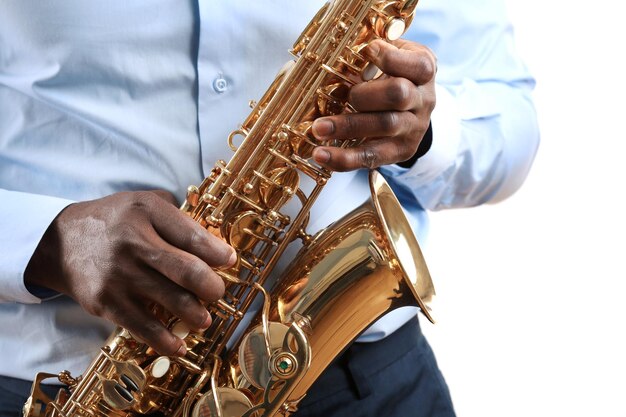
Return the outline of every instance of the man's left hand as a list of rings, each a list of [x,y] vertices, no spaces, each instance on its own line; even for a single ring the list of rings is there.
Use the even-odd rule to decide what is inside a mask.
[[[313,123],[313,133],[318,141],[339,140],[347,140],[357,138],[368,138],[359,146],[343,149],[338,147],[320,146],[314,150],[313,157],[315,161],[334,171],[349,171],[361,168],[374,168],[407,160],[414,155],[430,123],[430,117],[435,105],[435,88],[436,58],[433,52],[425,46],[406,40],[399,40],[391,43],[378,40],[373,42],[365,49],[368,59],[385,74],[375,80],[355,85],[350,91],[349,102],[357,112],[319,118]]]

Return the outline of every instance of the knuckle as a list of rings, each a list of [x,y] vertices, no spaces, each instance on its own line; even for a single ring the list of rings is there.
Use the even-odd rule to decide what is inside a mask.
[[[434,50],[429,47],[425,45],[421,45],[422,48],[425,53],[430,59],[431,64],[433,68],[433,76],[435,76],[437,72],[438,62],[437,54],[434,51]]]
[[[416,142],[418,147],[419,146],[419,142],[423,137],[428,129],[430,123],[430,119],[427,117],[423,117],[425,118],[418,117],[416,122],[414,124],[414,129],[412,129],[411,137],[417,138],[420,140]]]
[[[421,122],[420,127],[419,135],[420,141],[422,140],[429,127],[430,123],[430,122],[428,119],[427,121]]]
[[[83,285],[81,297],[84,301],[83,306],[87,312],[93,315],[105,318],[119,324],[120,320],[125,316],[125,305],[134,290],[128,286],[126,276],[122,271],[123,267],[119,267],[115,262],[103,275],[93,278]]]
[[[400,146],[396,147],[396,151],[397,155],[396,161],[405,161],[409,159],[414,155],[417,150],[419,143],[415,143],[414,141],[408,141],[404,142],[404,146]]]
[[[139,278],[141,272],[135,269],[136,265],[129,262],[120,262],[120,256],[115,261],[111,262],[106,271],[104,271],[104,278],[107,282],[101,282],[100,284],[103,297],[104,296],[112,295],[115,291],[116,288],[119,289],[123,287],[132,288],[133,286],[138,280],[134,279],[130,280],[126,280],[129,275],[129,271],[132,270],[133,277]]]
[[[146,337],[153,338],[158,337],[159,334],[161,334],[163,330],[163,326],[159,323],[155,321],[150,320],[145,323],[142,327],[143,327],[142,331]]]
[[[372,169],[377,167],[378,156],[374,149],[366,147],[359,153],[360,159],[360,163],[361,167],[366,168]]]
[[[185,290],[176,296],[176,303],[180,311],[187,312],[192,312],[197,307],[199,303],[197,297],[190,293]]]
[[[165,190],[154,190],[150,193],[156,196],[160,199],[165,201],[166,203],[176,205],[177,201],[173,194]]]
[[[135,217],[129,216],[125,216],[108,228],[105,233],[113,256],[118,257],[128,256],[129,253],[142,253],[145,249],[145,235],[144,224]]]
[[[127,221],[123,221],[118,223],[110,228],[110,235],[120,244],[126,244],[133,241],[135,236],[137,232],[135,224]]]
[[[423,103],[427,110],[428,110],[429,114],[432,113],[436,106],[436,96],[433,91],[433,93],[431,94],[426,94],[423,100]]]
[[[160,249],[153,248],[145,251],[145,259],[148,264],[152,266],[159,266],[168,263],[169,261],[167,258],[167,252]]]
[[[131,192],[130,207],[132,210],[147,211],[154,203],[157,197],[154,193],[145,191]]]
[[[424,84],[434,78],[436,73],[436,64],[433,58],[430,54],[425,52],[418,55],[416,68],[417,66],[419,77]]]
[[[397,112],[385,112],[380,115],[379,121],[381,132],[386,132],[387,135],[391,136],[395,136],[399,130],[399,117]]]
[[[191,232],[188,237],[189,241],[189,246],[193,248],[203,248],[208,246],[208,240],[205,230],[198,230],[197,228]]]
[[[394,107],[399,110],[410,110],[413,106],[413,100],[415,85],[410,81],[404,78],[395,78],[389,85],[386,92],[387,94],[387,98]]]
[[[194,260],[185,262],[184,267],[184,273],[182,278],[190,284],[203,280],[208,274],[210,268],[203,261],[199,260]]]
[[[169,278],[176,282],[181,286],[189,290],[193,290],[207,276],[209,267],[201,260],[191,260],[176,258],[178,259],[172,261],[172,273],[176,275]]]
[[[352,136],[353,132],[355,132],[359,125],[358,121],[358,117],[354,114],[346,114],[341,118],[343,121],[343,123],[338,123],[338,130],[342,136]]]

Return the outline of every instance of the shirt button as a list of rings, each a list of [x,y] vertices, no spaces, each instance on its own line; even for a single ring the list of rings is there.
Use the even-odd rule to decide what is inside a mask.
[[[213,81],[213,88],[217,93],[221,94],[227,91],[228,87],[228,83],[226,79],[221,76],[220,76]]]

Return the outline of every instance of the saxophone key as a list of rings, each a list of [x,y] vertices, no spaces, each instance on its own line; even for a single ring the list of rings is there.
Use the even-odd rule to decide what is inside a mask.
[[[186,198],[180,210],[189,215],[197,206],[199,202],[200,196],[199,187],[192,185],[187,188]]]
[[[297,155],[293,154],[291,157],[293,161],[297,164],[299,170],[308,176],[315,180],[318,185],[324,185],[331,176],[331,172],[322,167],[318,167],[309,162],[308,160],[304,159]]]
[[[248,129],[241,127],[241,128],[234,131],[230,133],[228,137],[227,142],[230,148],[233,152],[236,152],[239,146],[235,144],[235,139],[237,136],[241,136],[241,141],[243,142],[247,138],[249,133]]]
[[[125,410],[130,408],[136,402],[136,398],[128,388],[123,386],[117,381],[108,379],[104,379],[101,381],[102,387],[102,391],[103,397],[109,406],[116,410]]]
[[[267,151],[274,156],[279,159],[286,164],[292,167],[295,167],[295,164],[286,156],[275,150],[270,148]]]
[[[210,390],[201,396],[195,405],[190,417],[240,417],[253,407],[252,403],[246,395],[237,389],[225,387],[219,387],[216,392]]]
[[[346,59],[346,58],[342,57],[337,58],[342,65],[342,69],[343,68],[350,70],[352,73],[359,74],[361,73],[362,69],[350,62]]]
[[[231,316],[237,318],[235,319],[239,319],[243,318],[243,313],[221,299],[219,299],[216,304],[221,309],[227,313]]]
[[[407,28],[407,23],[404,18],[399,16],[400,13],[407,14],[403,12],[404,8],[404,1],[384,1],[381,5],[371,8],[376,13],[370,17],[370,23],[375,33],[382,38],[388,41],[393,41],[398,39],[403,35]]]
[[[383,36],[389,41],[393,41],[399,39],[404,33],[406,29],[406,25],[404,19],[400,18],[392,18],[385,23],[381,31]]]
[[[299,37],[295,42],[290,52],[297,56],[308,46],[312,38],[318,30],[326,15],[329,9],[330,2],[326,2],[319,10],[306,27],[302,33]]]
[[[188,336],[190,332],[190,328],[183,322],[179,320],[171,327],[170,331],[176,336],[183,340]]]
[[[287,336],[289,328],[284,324],[277,322],[270,322],[268,327],[269,335],[265,334],[264,329],[262,325],[257,326],[245,335],[239,347],[238,354],[241,371],[246,380],[256,387],[264,390],[270,382],[276,371],[275,367],[282,369],[283,365],[277,363],[274,368],[271,362],[275,362],[273,354],[280,351]],[[269,339],[270,346],[265,345]]]
[[[308,61],[314,63],[312,62],[317,62],[319,59],[319,55],[316,55],[318,54],[311,52],[309,52],[305,54],[304,58]]]
[[[295,127],[285,124],[281,127],[289,132],[290,144],[293,152],[306,159],[310,158],[312,154],[312,150],[318,145],[314,141],[312,130],[313,121],[305,121],[297,124]]]
[[[160,356],[152,362],[152,363],[148,368],[148,372],[153,378],[157,379],[162,377],[167,374],[171,366],[171,362],[169,358],[165,356]]]
[[[191,361],[183,357],[172,357],[171,359],[176,363],[180,365],[188,371],[195,374],[199,374],[202,373],[202,368],[195,364]]]
[[[330,115],[336,115],[344,112],[347,101],[350,88],[348,85],[341,83],[333,83],[317,90],[318,97],[317,102],[317,106],[320,114],[325,116]],[[324,69],[330,72],[335,70],[323,64]]]
[[[260,240],[268,239],[264,234],[265,228],[259,221],[259,213],[252,211],[246,211],[230,217],[225,228],[227,232],[227,239],[230,245],[239,252],[251,250]],[[254,204],[260,213],[263,209]],[[242,198],[243,202],[248,199]]]
[[[384,73],[377,66],[365,58],[363,54],[364,49],[369,45],[369,42],[365,42],[348,49],[350,53],[349,57],[344,58],[347,64],[351,64],[348,68],[352,69],[357,68],[356,73],[358,73],[363,81],[368,81],[379,78]]]
[[[266,177],[270,180],[260,185],[260,194],[265,205],[271,209],[277,209],[283,206],[286,202],[290,200],[299,186],[299,176],[297,172],[293,167],[284,166],[272,169]]]
[[[328,65],[324,64],[322,64],[322,69],[336,77],[342,80],[351,86],[353,86],[357,84],[357,82],[353,80],[346,75],[345,75],[340,71]]]
[[[127,390],[131,392],[137,392],[139,391],[139,387],[128,375],[124,374],[123,373],[120,377],[121,380],[124,384]]]
[[[236,198],[246,203],[259,212],[263,212],[263,208],[242,193],[240,193],[229,186],[227,189],[227,193]]]

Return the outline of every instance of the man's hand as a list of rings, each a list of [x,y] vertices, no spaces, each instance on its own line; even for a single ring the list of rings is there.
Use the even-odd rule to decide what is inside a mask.
[[[97,200],[72,204],[60,213],[48,229],[30,261],[25,274],[26,282],[52,289],[70,296],[91,314],[102,317],[122,326],[163,355],[185,354],[184,342],[166,329],[150,310],[155,303],[163,307],[186,323],[190,329],[207,329],[211,322],[211,317],[200,301],[215,301],[224,294],[224,282],[211,268],[232,265],[236,259],[234,250],[177,209],[173,195],[165,192],[122,192]]]
[[[313,123],[313,133],[320,142],[335,139],[341,140],[359,138],[368,138],[361,146],[347,149],[323,146],[317,147],[314,151],[313,156],[315,161],[335,171],[347,171],[363,168],[375,168],[380,166],[404,161],[412,157],[416,151],[429,125],[431,113],[435,105],[435,86],[436,60],[435,55],[426,47],[416,43],[404,40],[398,40],[392,44],[382,41],[374,41],[365,50],[368,57],[385,74],[377,79],[369,82],[356,85],[350,90],[349,103],[359,112],[320,118]]]

